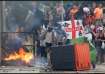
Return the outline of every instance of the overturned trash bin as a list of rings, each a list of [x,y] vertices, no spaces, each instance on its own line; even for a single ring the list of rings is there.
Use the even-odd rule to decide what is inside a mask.
[[[91,66],[90,55],[90,51],[89,44],[87,43],[83,43],[79,44],[76,44],[74,47],[75,60],[75,64],[76,70],[89,70]]]
[[[72,45],[60,46],[55,46],[51,48],[51,53],[50,58],[51,56],[51,62],[53,70],[64,70],[75,71],[73,70],[77,71],[84,70],[89,70],[91,68],[90,53],[90,48],[88,43],[83,41],[84,42],[78,43],[76,43]]]
[[[51,48],[51,53],[50,58],[51,56],[51,62],[53,70],[74,70],[75,68],[75,64],[74,51],[74,46],[73,45],[70,45],[66,46],[56,46]]]

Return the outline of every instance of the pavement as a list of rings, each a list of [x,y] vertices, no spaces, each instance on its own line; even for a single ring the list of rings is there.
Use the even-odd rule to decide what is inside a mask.
[[[21,66],[23,65],[19,66],[0,66],[0,73],[105,73],[105,63],[101,64],[97,64],[95,69],[93,70],[94,69],[82,71],[54,71],[50,69],[47,67],[47,63],[45,62],[47,62],[45,58],[40,58],[42,59],[37,59],[36,62],[35,61],[33,66]]]
[[[96,69],[92,70],[80,71],[51,71],[45,68],[39,67],[34,67],[20,66],[1,66],[0,69],[0,73],[105,73],[105,64],[103,65],[97,65]]]

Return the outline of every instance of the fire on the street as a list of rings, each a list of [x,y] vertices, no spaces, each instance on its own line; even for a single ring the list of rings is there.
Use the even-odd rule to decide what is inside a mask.
[[[33,59],[33,55],[32,52],[24,52],[26,51],[22,48],[20,48],[18,52],[14,52],[14,53],[8,55],[8,57],[4,58],[5,61],[16,60],[20,60],[26,63],[26,64],[31,63],[29,62]]]

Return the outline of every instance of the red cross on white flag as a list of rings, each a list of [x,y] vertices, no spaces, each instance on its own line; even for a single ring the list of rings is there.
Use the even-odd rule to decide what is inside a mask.
[[[72,19],[71,21],[65,21],[60,23],[62,24],[67,23],[69,25],[64,28],[64,29],[67,35],[67,39],[74,39],[80,37],[79,34],[80,32],[83,33],[83,27],[82,20],[76,20]],[[78,23],[77,24],[77,22],[78,22]]]

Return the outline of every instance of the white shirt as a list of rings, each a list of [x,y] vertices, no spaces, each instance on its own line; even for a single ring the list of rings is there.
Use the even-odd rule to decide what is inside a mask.
[[[92,40],[92,35],[93,34],[89,33],[84,35],[89,41]]]
[[[50,43],[52,43],[52,32],[47,32],[45,40],[45,42]]]

